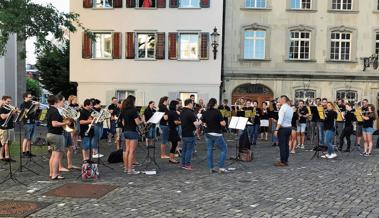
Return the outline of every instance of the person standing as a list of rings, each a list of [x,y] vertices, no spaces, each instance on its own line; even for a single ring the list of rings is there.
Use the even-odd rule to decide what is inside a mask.
[[[160,122],[161,136],[161,158],[164,159],[169,159],[169,157],[166,153],[166,146],[168,143],[169,130],[168,125],[168,112],[169,112],[168,108],[168,104],[169,98],[166,96],[165,96],[161,98],[158,105],[159,111],[164,113],[164,115]]]
[[[112,141],[112,135],[113,137],[116,133],[116,127],[117,119],[120,113],[120,110],[118,106],[118,100],[116,97],[112,97],[111,102],[112,103],[108,106],[108,110],[111,114],[110,127],[108,134],[108,143],[111,143]]]
[[[3,96],[2,99],[3,103],[3,107],[0,108],[0,140],[2,147],[1,146],[0,156],[0,160],[6,161],[9,162],[16,162],[15,160],[11,158],[10,153],[10,145],[15,141],[14,124],[13,119],[14,121],[16,110],[12,111],[7,107],[5,106],[10,106],[12,102],[12,98],[9,96]],[[8,122],[5,126],[5,123],[8,119]]]
[[[345,137],[347,142],[347,146],[346,150],[343,151],[345,152],[350,152],[351,144],[351,138],[350,138],[354,131],[353,124],[356,120],[356,118],[352,110],[352,106],[348,103],[347,102],[345,106],[346,110],[346,111],[341,113],[344,121],[345,121],[345,125],[342,131],[341,132],[340,137],[339,150],[342,151],[344,143],[344,139]]]
[[[371,156],[373,148],[373,142],[372,138],[374,130],[373,126],[374,122],[376,119],[376,113],[374,105],[370,104],[369,103],[367,107],[367,111],[364,115],[363,113],[363,129],[364,147],[364,151],[363,155],[366,157]]]
[[[268,133],[269,119],[269,115],[270,111],[268,107],[267,102],[263,102],[262,104],[261,117],[260,115],[261,120],[260,121],[260,127],[261,139],[267,141],[268,139]]]
[[[155,103],[154,101],[150,101],[148,104],[147,108],[144,111],[143,119],[146,124],[153,116],[156,111],[155,107]],[[156,128],[155,124],[151,124],[151,129],[150,127],[148,134],[147,132],[146,141],[146,146],[150,146],[153,145],[153,142],[156,136]]]
[[[332,102],[328,102],[327,105],[327,110],[325,111],[324,130],[324,134],[325,138],[324,141],[328,147],[328,154],[322,156],[320,157],[325,158],[332,159],[337,157],[337,156],[334,151],[334,144],[333,146],[334,137],[336,129],[335,126],[335,122],[337,117],[337,113]]]
[[[291,123],[292,127],[291,137],[290,139],[289,146],[290,152],[291,154],[295,154],[297,152],[295,151],[297,144],[297,133],[299,117],[299,112],[298,114],[297,108],[294,104],[292,107],[293,111],[293,115]]]
[[[25,157],[35,157],[35,156],[31,151],[31,142],[34,136],[36,125],[35,126],[35,121],[36,117],[35,116],[35,112],[31,113],[28,113],[30,111],[27,111],[27,115],[23,120],[24,128],[24,138],[22,144],[22,156]],[[32,107],[33,103],[32,101],[32,97],[31,93],[27,92],[23,94],[23,97],[24,101],[20,106],[20,110],[27,110]]]
[[[169,140],[171,143],[170,156],[169,163],[175,164],[179,164],[179,163],[175,158],[175,154],[178,144],[181,139],[178,132],[178,127],[181,123],[180,118],[178,112],[178,108],[179,102],[175,100],[170,101],[168,116],[169,136]]]
[[[275,164],[276,167],[287,167],[288,165],[289,151],[289,141],[291,134],[292,120],[293,114],[293,110],[289,105],[290,101],[288,97],[286,95],[282,95],[279,100],[281,107],[279,111],[279,114],[278,123],[274,134],[278,135],[279,141],[280,157],[280,161],[276,163]]]
[[[211,98],[208,103],[207,108],[202,117],[202,122],[206,124],[205,133],[205,137],[207,145],[207,151],[208,167],[211,173],[217,172],[214,168],[213,161],[213,147],[216,146],[220,149],[219,168],[219,173],[226,173],[229,171],[225,169],[225,163],[227,152],[227,145],[222,134],[222,130],[226,123],[220,111],[216,109],[217,101],[215,98]]]
[[[272,145],[273,147],[278,146],[278,138],[273,134],[276,128],[277,123],[278,119],[278,113],[280,109],[280,104],[276,102],[272,102],[273,107],[270,113],[271,123],[272,141],[273,144]]]
[[[88,131],[89,126],[93,121],[93,117],[91,116],[92,108],[91,100],[90,99],[86,99],[83,104],[83,107],[80,112],[79,122],[80,124],[80,134],[82,141],[82,148],[83,162],[89,161],[90,157],[90,148],[92,148],[91,143],[91,138],[93,137],[94,133],[94,129],[92,128]]]
[[[299,143],[298,147],[302,149],[304,149],[305,138],[305,134],[307,123],[307,119],[309,115],[308,113],[309,113],[307,108],[303,100],[300,100],[299,103],[298,108],[299,120],[299,124],[297,127],[297,131],[298,143]]]

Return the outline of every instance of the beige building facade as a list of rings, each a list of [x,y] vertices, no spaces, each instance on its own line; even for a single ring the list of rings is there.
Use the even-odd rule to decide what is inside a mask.
[[[235,100],[244,96],[251,99],[262,101],[269,100],[284,94],[295,100],[306,98],[325,97],[331,100],[342,98],[352,101],[359,101],[365,98],[377,105],[379,89],[379,71],[372,68],[363,71],[363,62],[361,58],[371,56],[379,51],[379,2],[374,0],[234,0],[227,0],[226,4],[224,73],[223,71],[223,98]]]
[[[103,104],[109,103],[113,96],[123,99],[130,94],[135,95],[139,106],[146,105],[151,100],[158,101],[160,97],[169,95],[170,99],[179,98],[185,99],[192,93],[205,100],[211,97],[219,98],[219,89],[221,81],[221,55],[214,59],[211,45],[212,41],[211,34],[216,26],[218,34],[222,32],[222,18],[223,6],[222,1],[214,0],[154,0],[150,1],[136,0],[70,0],[70,11],[80,14],[80,22],[94,34],[93,38],[80,31],[70,35],[70,80],[78,83],[78,96],[81,102],[86,98],[99,98]],[[222,49],[220,40],[218,50]]]

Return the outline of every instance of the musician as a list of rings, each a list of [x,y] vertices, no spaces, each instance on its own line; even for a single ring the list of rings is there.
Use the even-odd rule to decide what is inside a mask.
[[[262,112],[263,111],[259,108],[258,107],[258,101],[254,100],[256,101],[253,101],[253,111],[255,111],[255,115],[252,119],[253,126],[252,130],[250,134],[250,138],[252,143],[252,145],[256,145],[256,141],[257,142],[260,129],[260,123],[261,119],[260,116]]]
[[[160,122],[161,136],[161,158],[164,159],[169,159],[169,157],[166,153],[166,146],[168,143],[169,130],[168,125],[168,112],[169,112],[168,108],[169,98],[166,96],[165,96],[161,98],[158,105],[159,111],[165,113],[165,114]]]
[[[298,147],[302,149],[304,149],[305,138],[305,134],[307,123],[307,119],[309,115],[309,113],[308,109],[305,105],[305,102],[302,100],[301,99],[298,103],[298,107],[299,121],[298,119],[299,124],[297,127],[297,131],[298,143],[299,143]]]
[[[112,136],[114,136],[116,132],[116,125],[117,119],[116,119],[119,114],[120,114],[120,110],[118,106],[118,100],[116,97],[112,97],[111,102],[107,109],[111,113],[111,117],[110,126],[111,124],[108,134],[108,143],[111,143],[112,141]]]
[[[13,119],[14,121],[16,110],[14,110],[11,114],[11,109],[6,106],[10,106],[12,102],[12,98],[9,96],[4,96],[2,97],[3,105],[0,109],[0,142],[2,146],[0,152],[0,160],[2,160],[8,162],[16,162],[15,160],[11,158],[9,148],[10,150],[10,145],[15,141],[14,124]],[[7,119],[9,121],[6,123]]]
[[[192,170],[192,161],[191,163],[192,156],[196,142],[194,133],[196,129],[196,126],[201,125],[201,121],[198,121],[197,117],[193,110],[192,111],[193,105],[193,101],[190,99],[186,99],[184,102],[184,107],[180,115],[181,121],[182,130],[181,134],[183,142],[182,144],[181,165],[183,169],[188,170]]]
[[[114,117],[116,120],[116,125],[115,142],[116,150],[123,149],[123,146],[119,146],[125,143],[125,139],[123,131],[122,119],[121,115],[122,101],[120,101],[122,100],[118,101],[118,114]]]
[[[135,160],[135,153],[139,138],[139,135],[137,131],[137,126],[144,122],[140,118],[138,111],[135,106],[135,102],[136,98],[130,94],[123,103],[121,115],[123,120],[124,131],[125,137],[125,148],[123,154],[124,168],[124,172],[130,175],[135,175],[141,173],[133,169],[133,163]]]
[[[363,134],[363,121],[359,122],[357,122],[356,133],[356,145],[359,146],[361,145],[361,141]],[[365,115],[368,110],[368,101],[367,99],[363,99],[362,102],[361,113]]]
[[[77,96],[73,95],[70,95],[68,98],[67,102],[69,107],[73,108],[78,111],[80,110],[80,105],[79,107]]]
[[[336,123],[336,135],[339,136],[340,136],[342,131],[344,128],[345,123],[342,117],[342,112],[343,114],[346,110],[345,103],[343,99],[338,99],[337,102],[338,109],[337,112],[338,113]],[[337,142],[338,143],[339,143],[338,139]]]
[[[30,113],[29,114],[27,110],[32,108],[33,105],[31,93],[27,92],[23,94],[23,102],[20,106],[20,110],[26,110],[26,116],[23,120],[24,128],[24,138],[22,144],[22,156],[25,157],[35,157],[35,156],[31,151],[31,142],[34,136],[36,126],[35,123],[36,115],[35,117],[35,112]]]
[[[364,147],[364,151],[363,155],[366,157],[371,156],[373,148],[373,142],[372,137],[374,130],[373,126],[374,122],[376,119],[376,113],[375,106],[371,104],[367,104],[367,112],[366,110],[364,114],[363,112],[363,129]]]
[[[271,105],[272,105],[273,108],[270,111],[271,127],[271,129],[272,133],[275,131],[278,119],[278,113],[280,109],[280,103],[273,101]],[[278,145],[278,138],[274,135],[276,134],[272,134],[272,143],[273,143],[272,146],[274,147]]]
[[[88,133],[87,133],[89,126],[92,122],[93,121],[93,117],[91,116],[92,110],[92,104],[90,99],[86,99],[83,103],[83,106],[80,112],[79,123],[80,121],[80,135],[82,139],[82,148],[83,162],[87,162],[90,158],[90,148],[92,148],[91,141],[90,139],[94,136],[94,129],[92,128],[90,129]]]
[[[324,130],[324,118],[323,120],[320,116],[320,120],[319,118],[317,125],[318,129],[319,141],[319,146],[323,146],[324,144],[325,135],[323,134],[325,133]],[[327,106],[327,102],[328,102],[326,98],[323,98],[321,102],[322,103],[317,106],[322,106],[323,110],[325,111]]]
[[[169,134],[169,140],[171,143],[170,156],[169,163],[175,164],[179,164],[179,163],[175,158],[175,154],[178,143],[181,139],[179,134],[178,131],[178,127],[181,123],[179,115],[177,111],[179,106],[179,102],[175,100],[170,101],[168,116]]]
[[[325,143],[328,147],[328,154],[322,156],[322,158],[326,158],[331,159],[338,157],[337,156],[334,151],[334,146],[333,144],[336,127],[335,126],[335,122],[337,118],[337,114],[336,109],[333,104],[332,102],[328,102],[327,105],[327,110],[325,111],[324,130],[325,139],[324,140]]]
[[[320,118],[319,113],[314,113],[314,111],[318,111],[314,109],[312,113],[312,108],[317,108],[318,105],[321,105],[321,100],[320,98],[316,98],[310,105],[311,111],[311,118],[312,116],[310,123],[310,129],[309,133],[311,137],[310,138],[313,145],[315,138],[316,134],[317,136],[321,134],[318,134],[318,123],[320,122]]]
[[[94,125],[94,136],[92,139],[93,157],[94,158],[100,158],[104,155],[98,153],[99,144],[102,136],[103,134],[103,122],[99,122]],[[99,113],[99,115],[102,109],[101,105],[101,101],[98,99],[94,99],[92,103],[93,105],[93,110]]]
[[[356,120],[356,118],[352,109],[352,106],[348,103],[346,103],[345,108],[345,112],[342,112],[342,116],[344,121],[345,121],[344,129],[341,132],[340,137],[339,150],[342,151],[344,143],[344,142],[345,137],[347,142],[347,146],[346,150],[343,151],[345,152],[350,152],[351,144],[351,138],[350,138],[354,131],[353,124]]]
[[[65,139],[63,135],[64,130],[63,126],[71,124],[69,121],[64,121],[64,120],[58,109],[59,108],[64,106],[64,97],[59,95],[60,96],[54,96],[52,95],[48,97],[49,108],[46,116],[48,131],[46,138],[47,142],[52,148],[52,152],[51,157],[49,163],[50,173],[49,175],[52,180],[61,180],[65,178],[59,174],[59,163],[61,160],[65,147]]]
[[[293,111],[293,115],[291,123],[292,128],[290,140],[289,145],[289,149],[291,154],[295,154],[296,153],[297,139],[297,132],[298,128],[299,114],[298,109],[294,104],[292,107]]]
[[[196,104],[195,109],[195,113],[199,116],[201,116],[204,112],[206,109],[206,107],[203,99],[200,99],[198,104]],[[203,126],[198,126],[196,129],[196,135],[198,140],[202,139],[200,138],[202,129],[200,128]]]
[[[227,112],[231,112],[231,109],[229,105],[228,104],[228,99],[224,99],[223,102],[224,103],[217,108],[220,110],[225,110]],[[228,118],[225,113],[224,115],[224,119],[226,123],[226,125],[224,131],[226,132],[228,129],[228,123],[229,123]]]
[[[259,122],[265,122],[269,123],[269,116],[270,112],[268,107],[267,102],[263,102],[262,105],[261,116],[260,114],[261,121]],[[264,126],[260,125],[261,139],[267,141],[268,139],[268,126]]]
[[[220,149],[219,170],[217,171],[220,173],[227,173],[228,171],[225,167],[225,162],[227,154],[227,145],[222,134],[222,130],[226,123],[223,118],[219,110],[216,109],[217,101],[215,98],[211,98],[208,103],[207,108],[202,117],[202,121],[206,126],[205,133],[206,131],[205,137],[207,145],[207,151],[208,167],[211,173],[217,172],[214,168],[213,161],[213,147],[216,146]]]
[[[144,112],[143,117],[144,122],[146,123],[149,121],[156,111],[155,107],[155,103],[154,101],[150,101],[147,107]],[[148,133],[147,132],[146,141],[146,146],[153,145],[153,142],[156,137],[156,128],[155,124],[152,124],[152,125]]]
[[[74,109],[79,112],[80,111],[80,107],[78,103],[78,99],[77,96],[73,95],[70,95],[68,99],[68,106]],[[72,145],[73,149],[76,150],[78,146],[77,145],[80,128],[79,128],[75,131],[71,133]],[[77,126],[79,127],[80,125],[79,121],[77,121]]]

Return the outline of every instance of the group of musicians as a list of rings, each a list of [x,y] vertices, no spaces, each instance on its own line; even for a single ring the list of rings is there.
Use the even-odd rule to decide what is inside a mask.
[[[147,107],[142,110],[137,109],[134,96],[128,96],[124,101],[112,97],[112,102],[107,108],[102,108],[100,99],[86,99],[80,107],[76,96],[70,96],[67,102],[62,95],[51,95],[48,99],[46,118],[48,132],[46,138],[52,155],[49,162],[50,170],[50,179],[55,180],[65,179],[59,172],[63,172],[82,168],[73,165],[73,156],[79,139],[81,142],[83,161],[87,162],[93,158],[101,158],[99,151],[99,142],[103,134],[104,127],[108,129],[108,142],[114,137],[116,149],[123,149],[124,172],[132,175],[139,174],[133,167],[138,165],[135,154],[141,135],[140,128],[149,128],[143,136],[147,146],[151,146],[157,137],[157,130],[159,126],[160,139],[161,159],[167,159],[170,164],[180,164],[183,169],[192,170],[192,155],[195,150],[196,140],[204,132],[207,148],[208,166],[211,173],[215,172],[226,173],[225,162],[227,154],[227,146],[223,136],[224,131],[228,131],[227,125],[231,116],[241,116],[249,118],[246,129],[251,145],[256,145],[260,133],[261,139],[267,141],[269,130],[273,131],[272,138],[273,146],[278,145],[279,139],[275,133],[277,129],[281,104],[275,101],[261,103],[241,98],[234,105],[229,105],[226,99],[219,106],[213,97],[206,105],[202,99],[196,104],[194,94],[183,102],[179,99],[170,100],[167,96],[161,98],[157,107],[155,101],[150,101]],[[324,158],[336,158],[334,145],[337,144],[337,149],[342,150],[346,141],[347,146],[344,152],[349,152],[351,148],[351,136],[355,131],[356,137],[356,145],[360,146],[363,136],[364,144],[363,156],[371,156],[373,147],[372,136],[374,132],[374,122],[377,118],[375,107],[366,100],[354,105],[341,99],[334,103],[324,99],[317,98],[313,101],[301,100],[292,104],[293,115],[291,125],[291,132],[288,142],[288,148],[291,153],[295,153],[295,148],[303,148],[307,137],[313,142],[317,139],[317,146],[328,146],[328,151]],[[38,102],[33,101],[30,92],[23,95],[24,100],[19,109],[12,105],[12,97],[3,95],[0,105],[0,160],[14,162],[10,154],[9,147],[14,140],[14,121],[22,110],[24,114],[22,121],[24,130],[22,145],[22,157],[33,157],[31,150],[31,143],[35,132],[37,116],[37,110],[31,110],[32,106],[41,107]],[[165,114],[158,125],[152,124],[147,126],[147,122],[157,111]],[[213,164],[213,151],[215,146],[219,148],[221,153],[217,171]],[[67,168],[63,166],[62,161],[63,152],[67,154]],[[176,160],[178,152],[181,156],[181,160]],[[171,148],[168,156],[166,152],[167,147]],[[73,111],[74,115],[68,115],[67,111]]]

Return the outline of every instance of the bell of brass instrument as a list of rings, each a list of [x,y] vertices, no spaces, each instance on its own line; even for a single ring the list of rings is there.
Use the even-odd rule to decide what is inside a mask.
[[[70,125],[64,125],[63,128],[65,131],[70,133],[73,132],[77,131],[77,121],[80,115],[80,113],[75,110],[76,113],[75,114],[72,110],[64,108],[58,108],[61,109],[61,113],[64,118],[64,121],[69,121],[70,123]]]

